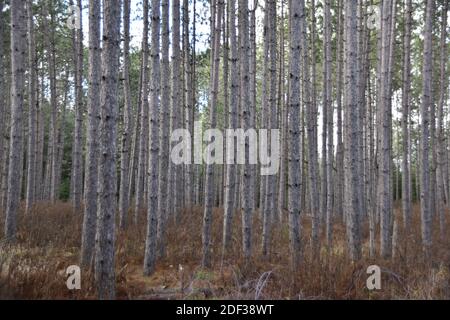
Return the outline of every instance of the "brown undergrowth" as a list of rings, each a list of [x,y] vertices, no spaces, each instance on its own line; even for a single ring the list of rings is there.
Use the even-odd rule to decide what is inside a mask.
[[[303,261],[299,270],[292,270],[289,261],[289,237],[286,222],[273,224],[269,256],[265,257],[260,256],[261,224],[257,213],[254,218],[252,261],[246,264],[241,257],[241,223],[239,214],[235,213],[231,250],[222,258],[221,248],[223,209],[214,209],[212,248],[213,266],[210,270],[200,268],[202,242],[201,235],[203,209],[198,207],[181,211],[177,224],[172,218],[168,229],[166,256],[159,259],[156,271],[151,277],[142,277],[145,231],[145,214],[137,226],[131,225],[124,231],[117,231],[116,252],[117,299],[450,299],[450,239],[447,234],[440,239],[436,223],[432,257],[425,262],[421,253],[419,208],[415,206],[413,224],[410,230],[399,229],[397,250],[394,259],[368,258],[368,243],[369,233],[366,224],[364,230],[363,259],[356,263],[350,262],[346,250],[345,229],[341,222],[335,222],[332,250],[327,250],[324,244],[319,259],[311,259],[310,222],[307,216],[302,221]],[[73,291],[67,290],[65,269],[69,266],[78,264],[81,233],[82,216],[73,213],[69,204],[61,203],[52,206],[43,203],[36,206],[29,215],[20,214],[18,239],[16,244],[8,245],[0,239],[0,299],[96,299],[92,274],[82,271],[82,289]],[[374,264],[379,265],[382,271],[382,290],[370,291],[366,288],[367,267]],[[3,230],[4,222],[2,217],[0,224]]]

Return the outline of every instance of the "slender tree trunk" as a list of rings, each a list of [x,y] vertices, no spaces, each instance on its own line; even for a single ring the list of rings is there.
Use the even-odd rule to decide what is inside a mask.
[[[49,142],[47,148],[47,160],[46,179],[44,185],[45,193],[45,198],[50,200],[53,204],[57,199],[56,181],[57,159],[57,115],[58,111],[56,85],[56,60],[54,26],[54,15],[53,11],[50,11],[52,2],[52,0],[47,0],[43,6],[44,20],[44,33],[49,36],[44,37],[46,49],[48,56],[48,62],[50,86],[50,102],[51,114],[50,119]],[[50,23],[47,18],[50,13]]]
[[[8,174],[8,181],[5,229],[5,237],[8,242],[15,242],[17,227],[17,220],[20,198],[20,179],[23,137],[23,108],[25,88],[25,68],[26,46],[26,15],[25,0],[16,0],[11,2],[10,6],[11,22],[11,120]]]
[[[212,12],[216,15],[213,20],[212,28],[214,36],[212,39],[212,62],[210,82],[209,109],[210,122],[209,124],[211,128],[216,128],[217,118],[216,120],[219,80],[220,49],[221,29],[222,16],[224,4],[223,0],[216,0],[212,6]],[[202,242],[203,246],[202,267],[211,267],[211,239],[212,213],[214,197],[214,165],[209,162],[206,165],[205,192],[205,205],[203,220],[203,225]],[[212,156],[209,153],[208,157]]]
[[[390,85],[391,81],[390,59],[391,55],[391,37],[393,36],[391,28],[393,18],[393,1],[387,0],[383,2],[382,18],[381,53],[380,78],[381,76],[380,86],[379,117],[377,133],[379,138],[378,155],[379,168],[378,177],[378,210],[380,218],[380,226],[381,256],[385,258],[391,257],[392,253],[392,218],[393,220],[391,171],[392,161],[392,129],[391,106],[391,89]]]
[[[73,207],[76,212],[80,210],[83,195],[82,164],[83,121],[84,106],[83,105],[83,90],[82,86],[83,76],[83,41],[82,20],[82,15],[80,15],[80,28],[76,29],[76,58],[75,66],[76,70],[75,75],[75,121],[74,138],[73,149],[72,172],[73,181],[72,184],[72,193],[71,198]],[[82,8],[81,0],[78,0],[77,7]],[[54,184],[55,177],[52,176],[53,180],[52,184]]]
[[[97,130],[99,123],[99,112],[98,107],[100,103],[101,61],[100,34],[100,17],[101,11],[99,2],[94,0],[90,0],[89,7],[89,72],[88,115],[87,146],[85,183],[85,205],[82,236],[81,263],[84,267],[88,267],[92,265],[92,260],[95,243],[95,236],[97,212],[98,163],[98,153],[99,147],[97,141]]]
[[[101,114],[100,127],[100,149],[99,174],[99,189],[95,254],[95,273],[99,298],[104,299],[115,299],[115,276],[114,265],[116,194],[116,141],[117,135],[116,130],[118,101],[117,97],[118,85],[118,76],[120,48],[120,25],[121,9],[120,0],[104,1],[103,12],[103,46],[102,53],[100,105]]]
[[[333,174],[334,144],[334,135],[333,121],[334,111],[332,103],[332,80],[331,76],[332,58],[331,49],[332,45],[331,40],[331,5],[330,0],[325,0],[324,17],[325,32],[324,45],[324,91],[323,95],[324,105],[324,116],[327,115],[327,121],[323,129],[327,131],[326,150],[327,154],[326,161],[326,173],[324,170],[323,174],[326,178],[327,185],[326,186],[327,190],[326,195],[327,195],[326,206],[326,235],[328,248],[331,248],[332,242],[332,236],[333,202],[334,197],[333,188]]]
[[[268,129],[276,129],[277,125],[276,91],[276,85],[277,81],[276,74],[276,64],[277,60],[276,51],[277,46],[276,37],[276,0],[266,0],[266,12],[269,16],[269,33],[268,37],[269,45],[269,91],[268,108],[269,108],[267,116],[267,125]],[[269,240],[271,229],[271,220],[275,217],[276,177],[275,175],[267,175],[265,178],[266,182],[265,203],[264,207],[262,239],[262,253],[264,256],[268,254],[268,247],[270,239]]]
[[[190,48],[189,33],[189,0],[183,0],[183,42],[185,77],[184,89],[185,103],[185,127],[189,132],[193,132],[194,115],[193,86],[192,80],[193,58]],[[194,203],[194,186],[193,184],[194,180],[193,173],[192,156],[191,154],[190,164],[187,164],[185,168],[186,203],[186,205],[189,209]],[[190,150],[188,151],[192,152],[193,148],[192,142],[189,146]]]
[[[6,162],[4,158],[6,156],[4,152],[4,148],[7,143],[4,138],[5,129],[6,117],[5,115],[7,111],[4,103],[0,103],[0,151],[3,153],[0,157],[0,209],[4,214],[3,207],[4,207],[3,198],[4,193],[3,192],[4,183],[3,178],[3,171],[6,166]],[[5,46],[4,39],[4,34],[3,30],[7,29],[3,16],[3,14],[0,14],[0,29],[3,32],[0,32],[0,99],[5,102],[6,98],[5,81],[4,68],[5,70],[4,61]],[[0,12],[3,12],[4,0],[0,0]]]
[[[427,0],[424,35],[424,41],[422,82],[422,100],[420,112],[421,120],[421,138],[420,142],[421,146],[420,155],[420,168],[421,184],[420,189],[422,232],[422,243],[425,256],[427,258],[429,257],[432,240],[430,198],[430,183],[435,183],[430,181],[430,164],[429,160],[430,140],[430,111],[432,103],[432,69],[433,65],[432,58],[432,27],[433,23],[435,0]]]
[[[149,187],[147,217],[147,231],[145,248],[144,267],[144,275],[148,276],[152,274],[155,269],[157,244],[157,239],[156,235],[158,222],[157,212],[158,200],[158,185],[159,153],[160,148],[159,143],[159,121],[160,107],[159,103],[160,85],[161,78],[160,73],[160,54],[159,50],[160,40],[160,0],[152,0],[152,15],[151,38],[152,47],[151,50],[151,76],[150,97],[151,113],[148,125],[150,132],[150,150],[148,168]]]
[[[305,7],[304,0],[297,1],[289,1],[290,40],[289,65],[289,95],[288,122],[289,134],[288,139],[289,143],[288,152],[288,168],[289,172],[288,179],[288,201],[289,223],[289,230],[291,257],[292,266],[295,271],[301,263],[301,229],[300,220],[301,179],[300,175],[302,163],[302,156],[300,153],[299,143],[300,139],[300,88],[301,88],[300,81],[302,58],[303,53],[307,50],[305,41],[302,38],[305,31]]]
[[[278,106],[281,117],[280,121],[281,135],[281,144],[280,167],[279,180],[278,203],[278,209],[277,207],[280,222],[283,222],[284,216],[284,212],[287,208],[286,203],[287,170],[288,142],[287,144],[288,126],[288,116],[287,105],[285,102],[285,33],[285,24],[284,1],[281,2],[281,15],[280,38],[280,54],[279,58],[280,66],[278,96]]]
[[[120,178],[119,199],[119,206],[120,228],[125,229],[127,225],[128,212],[129,208],[129,202],[130,164],[130,160],[132,117],[132,103],[130,79],[130,0],[124,0],[123,5],[123,26],[124,34],[123,57],[123,71],[124,85],[123,83],[124,94],[123,129],[121,143],[121,165],[120,170],[121,174]]]
[[[250,105],[249,84],[249,67],[250,61],[249,56],[250,52],[249,35],[249,21],[248,0],[239,0],[239,5],[238,18],[239,22],[240,66],[240,102],[242,127],[245,131],[250,129],[251,123]],[[249,154],[250,148],[248,139],[244,141],[245,150],[245,163],[243,167],[242,178],[243,176],[242,187],[242,223],[243,243],[242,245],[244,258],[247,264],[251,256],[252,246],[251,248],[252,230],[252,213],[254,190],[251,183],[251,166],[249,163]]]
[[[361,255],[361,237],[360,220],[361,218],[359,192],[359,145],[359,128],[355,125],[358,121],[358,110],[357,73],[357,43],[355,35],[357,31],[357,0],[349,0],[345,2],[345,26],[344,30],[345,36],[344,46],[345,56],[344,64],[345,74],[345,96],[344,100],[345,114],[344,164],[345,174],[344,183],[345,187],[344,196],[345,199],[344,212],[346,219],[348,244],[351,259],[355,261],[360,259]]]
[[[342,219],[343,217],[343,213],[344,183],[343,185],[344,177],[344,159],[342,114],[342,91],[343,69],[343,34],[342,30],[343,24],[343,8],[344,4],[343,0],[339,0],[338,5],[338,16],[337,39],[337,53],[336,51],[337,59],[337,85],[336,89],[337,117],[337,141],[336,164],[336,203],[335,207],[337,216]]]
[[[436,174],[437,180],[437,193],[440,233],[442,240],[445,233],[445,225],[446,219],[445,215],[446,203],[448,207],[448,187],[445,175],[445,169],[448,165],[445,155],[446,153],[446,136],[444,132],[443,121],[444,116],[445,92],[448,86],[448,80],[446,76],[447,49],[447,12],[449,9],[449,0],[444,0],[441,21],[440,57],[440,65],[439,98],[437,114],[438,124],[436,134],[436,139],[438,144],[437,149],[437,170]]]
[[[239,84],[238,73],[238,52],[236,30],[236,21],[235,16],[236,4],[235,0],[230,0],[228,3],[229,31],[231,56],[230,60],[231,64],[231,68],[230,73],[231,77],[230,86],[230,100],[228,112],[229,126],[230,129],[236,129],[238,126],[238,106],[239,102],[238,97]],[[224,214],[223,239],[223,253],[230,249],[231,241],[233,213],[236,205],[235,200],[236,178],[236,164],[227,164],[226,175],[225,193]],[[234,156],[235,154],[235,150],[229,150],[227,147],[227,151]]]
[[[312,223],[312,229],[311,234],[313,250],[312,252],[314,257],[317,257],[319,246],[320,203],[319,182],[320,177],[319,174],[317,130],[317,109],[315,93],[315,63],[314,54],[315,32],[315,27],[312,27],[311,43],[310,53],[308,52],[306,26],[302,34],[303,48],[303,68],[302,72],[303,82],[303,102],[306,107],[307,117],[308,160],[309,189],[310,201],[310,208]],[[315,22],[314,12],[312,18],[312,26],[314,26]],[[315,12],[313,0],[311,11]],[[312,56],[311,64],[308,56]],[[312,68],[312,78],[311,78],[310,68]]]
[[[405,9],[404,16],[405,22],[403,51],[403,72],[402,76],[403,80],[402,93],[402,132],[403,138],[402,143],[403,147],[402,172],[402,206],[404,229],[409,231],[412,215],[411,194],[409,177],[410,179],[410,168],[409,127],[410,107],[411,65],[411,35],[412,13],[412,0],[407,0],[405,4]]]
[[[37,78],[36,73],[36,62],[37,58],[35,45],[34,28],[34,24],[32,2],[31,0],[27,0],[28,30],[28,66],[29,70],[28,75],[28,103],[29,107],[28,128],[28,147],[27,151],[28,157],[27,182],[26,199],[26,210],[28,213],[31,209],[35,200],[35,181],[36,173],[35,175],[36,163],[36,115],[37,111],[36,82]]]
[[[169,52],[169,0],[162,0],[162,17],[161,22],[162,26],[161,35],[162,39],[161,54],[161,92],[160,131],[159,169],[158,202],[158,225],[157,229],[158,245],[158,253],[160,257],[164,257],[165,253],[165,227],[168,214],[172,214],[172,204],[175,200],[175,168],[169,158],[170,134],[175,128],[175,123],[178,111],[177,101],[175,96],[175,103],[171,104],[170,89],[169,81],[170,77]],[[179,73],[179,64],[172,59],[174,74]],[[178,84],[173,82],[173,90],[178,89]],[[168,201],[167,193],[169,193],[174,196]],[[177,27],[173,25],[173,33]],[[172,116],[171,122],[168,116]],[[169,179],[169,189],[168,186],[168,177]],[[179,46],[177,52],[179,55]]]
[[[148,66],[148,57],[149,53],[148,42],[149,14],[149,0],[143,0],[143,11],[144,19],[142,47],[143,54],[142,61],[143,59],[142,74],[142,88],[140,104],[141,104],[140,109],[141,114],[140,119],[140,130],[139,147],[138,168],[136,181],[135,196],[136,200],[135,204],[134,223],[137,224],[140,213],[144,205],[144,188],[146,163],[148,159],[148,148],[147,150],[149,133],[148,132],[149,111],[148,92],[148,77],[149,73]]]
[[[183,103],[182,94],[182,72],[180,71],[182,67],[182,56],[180,48],[180,0],[173,0],[172,5],[172,71],[170,76],[172,80],[172,88],[170,105],[173,113],[171,119],[173,123],[171,132],[177,129],[183,128],[183,108],[181,107]],[[183,184],[184,177],[182,165],[177,165],[173,167],[174,178],[173,189],[175,195],[173,216],[175,221],[177,221],[182,209],[183,205],[184,191]],[[170,161],[169,166],[174,164]]]

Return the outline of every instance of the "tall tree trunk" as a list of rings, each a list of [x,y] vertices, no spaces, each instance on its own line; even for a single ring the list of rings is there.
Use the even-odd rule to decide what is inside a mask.
[[[409,230],[412,216],[412,210],[410,184],[409,177],[410,179],[410,167],[409,128],[410,106],[411,100],[410,96],[411,76],[411,36],[412,14],[412,0],[407,0],[405,4],[404,18],[405,22],[403,51],[403,72],[402,77],[403,81],[402,92],[402,132],[403,138],[402,143],[403,147],[402,172],[402,207],[404,227],[405,230]]]
[[[334,135],[333,121],[334,111],[332,103],[332,80],[331,76],[332,58],[331,49],[332,45],[331,40],[331,5],[330,0],[325,0],[324,15],[325,34],[324,43],[324,91],[323,95],[324,105],[324,118],[327,114],[327,123],[324,119],[324,131],[327,130],[327,137],[326,144],[327,142],[326,173],[324,170],[323,174],[326,178],[327,185],[326,186],[327,191],[326,193],[327,197],[326,202],[326,235],[328,248],[330,248],[332,244],[332,229],[333,207],[333,201],[334,197],[333,188],[333,178],[334,140],[333,133]]]
[[[276,68],[277,58],[276,53],[277,49],[276,34],[276,14],[277,16],[276,7],[276,0],[266,0],[266,12],[269,16],[269,32],[268,36],[269,46],[269,90],[268,107],[269,109],[267,115],[267,125],[268,129],[276,129],[277,125],[276,91],[277,82],[276,73]],[[271,221],[275,216],[276,176],[272,174],[264,177],[266,181],[265,201],[263,219],[262,242],[262,255],[268,255],[268,249]]]
[[[295,271],[301,262],[301,230],[300,219],[301,179],[300,175],[302,163],[302,156],[300,153],[300,108],[300,92],[301,84],[300,80],[302,59],[303,53],[307,50],[305,41],[302,40],[305,29],[305,7],[304,0],[297,1],[289,1],[289,9],[290,13],[289,18],[289,41],[290,45],[289,60],[289,95],[288,122],[289,134],[288,139],[289,143],[288,152],[288,168],[289,172],[288,179],[288,201],[289,223],[289,230],[291,257],[292,266]]]
[[[136,181],[136,185],[134,223],[137,224],[140,213],[144,205],[144,190],[146,163],[148,159],[148,139],[149,135],[148,130],[149,113],[148,90],[148,78],[149,74],[148,65],[148,57],[149,53],[148,42],[149,16],[149,0],[143,0],[143,11],[144,19],[142,47],[143,54],[142,58],[143,62],[142,71],[142,84],[141,101],[139,102],[141,105],[140,110],[141,114],[140,119],[140,128],[139,149],[138,168]]]
[[[250,100],[249,89],[249,67],[250,61],[249,56],[250,52],[249,35],[249,19],[248,0],[239,0],[239,5],[238,18],[239,22],[240,66],[240,102],[242,127],[245,131],[251,128]],[[248,262],[251,256],[252,222],[252,209],[253,205],[254,189],[251,183],[251,166],[249,163],[249,156],[250,148],[248,139],[244,141],[245,153],[245,162],[242,175],[243,179],[242,184],[242,229],[243,241],[242,246],[244,259]]]
[[[344,180],[345,188],[344,196],[345,200],[344,213],[346,220],[349,249],[351,259],[355,261],[360,259],[361,255],[361,239],[360,220],[361,218],[359,192],[359,173],[359,128],[355,125],[358,121],[358,110],[357,73],[357,42],[355,36],[357,29],[357,0],[349,0],[345,2],[345,26],[344,30],[345,36],[344,46],[345,56],[344,64],[345,74],[345,96],[344,100],[345,114],[344,164],[345,174]]]
[[[73,149],[72,172],[72,176],[73,180],[72,185],[72,193],[71,198],[73,207],[76,212],[81,209],[82,195],[83,197],[82,162],[83,124],[83,115],[84,111],[83,100],[83,90],[82,86],[83,76],[83,41],[82,20],[82,16],[80,13],[80,28],[76,28],[76,49],[75,66],[76,70],[75,75],[75,124]],[[81,0],[78,0],[77,5],[81,9],[82,7]],[[53,180],[56,179],[52,175]]]
[[[193,92],[194,88],[192,79],[193,67],[193,55],[191,54],[189,36],[189,0],[183,0],[183,42],[185,77],[184,89],[185,103],[185,127],[189,132],[193,132],[194,118],[194,109]],[[185,170],[186,201],[187,208],[192,206],[194,202],[193,168],[192,161],[192,154],[191,154],[190,163],[186,165]],[[189,146],[191,152],[192,152],[193,148],[192,142]]]
[[[150,113],[149,123],[145,124],[149,127],[150,133],[150,150],[148,166],[149,189],[148,198],[147,221],[147,230],[145,247],[144,268],[144,275],[151,275],[155,269],[157,244],[157,239],[156,235],[158,222],[157,212],[158,200],[158,185],[159,153],[159,119],[160,107],[159,103],[160,85],[161,78],[160,73],[160,54],[159,50],[160,42],[160,0],[152,0],[152,15],[151,38],[152,47],[151,50],[151,76],[150,97],[151,115]]]
[[[161,32],[162,41],[161,52],[161,99],[160,122],[159,178],[158,193],[158,225],[157,229],[158,245],[158,253],[162,258],[165,254],[165,227],[168,214],[171,213],[172,204],[176,199],[172,197],[168,202],[167,194],[175,195],[174,190],[176,186],[175,179],[175,168],[169,157],[169,146],[171,145],[169,131],[173,133],[178,110],[176,101],[171,105],[170,96],[171,92],[169,83],[170,77],[169,52],[169,0],[162,0],[162,16],[161,23],[162,27]],[[172,59],[172,69],[175,74],[179,72],[179,65]],[[173,88],[178,87],[178,83],[173,83]],[[168,117],[172,115],[172,122]],[[173,26],[173,32],[175,32],[175,26]],[[168,187],[168,177],[169,179],[169,190]]]
[[[56,60],[54,26],[54,13],[51,9],[53,4],[52,0],[47,0],[43,6],[44,22],[44,33],[49,36],[45,36],[45,45],[48,57],[48,63],[50,86],[50,102],[51,114],[50,119],[49,142],[47,148],[47,160],[46,177],[44,185],[45,198],[48,199],[54,204],[58,197],[56,187],[57,155],[57,115],[58,111],[56,85]],[[50,22],[47,20],[50,13]]]
[[[378,155],[378,162],[379,166],[378,173],[378,213],[380,217],[380,240],[381,256],[385,258],[391,257],[392,253],[392,218],[393,220],[391,171],[392,161],[392,139],[391,94],[391,43],[391,37],[393,37],[392,27],[394,17],[393,14],[393,4],[396,1],[386,0],[383,3],[382,15],[380,77],[381,79],[380,83],[379,118],[377,133],[379,138]]]
[[[121,9],[120,0],[104,1],[103,12],[103,40],[101,76],[100,108],[101,112],[100,129],[100,149],[99,174],[99,191],[97,221],[95,267],[95,276],[97,282],[98,294],[101,299],[115,299],[115,275],[114,266],[116,194],[116,141],[117,135],[116,130],[118,101],[117,97],[119,60],[120,50],[120,25]]]
[[[25,0],[16,0],[11,2],[10,6],[11,22],[11,120],[8,174],[8,181],[5,229],[5,237],[8,242],[15,242],[17,229],[17,220],[20,198],[20,179],[23,137],[23,108],[25,88],[25,68],[26,46],[26,15]]]
[[[285,99],[285,57],[285,24],[284,1],[282,1],[281,6],[280,44],[280,54],[279,58],[280,66],[278,96],[278,106],[281,117],[279,122],[281,127],[281,143],[280,168],[279,179],[278,202],[278,209],[277,207],[280,222],[282,222],[284,218],[284,212],[287,208],[286,203],[287,169],[288,143],[287,144],[288,126],[288,118],[287,105]]]
[[[308,51],[306,27],[303,30],[301,41],[304,42],[303,46],[306,50],[303,50],[303,68],[302,72],[303,82],[303,102],[306,106],[307,118],[308,162],[309,187],[310,203],[310,208],[312,223],[312,230],[311,234],[313,250],[313,256],[317,257],[319,246],[320,203],[320,195],[319,190],[320,182],[318,157],[317,122],[317,112],[315,82],[315,60],[314,56],[315,32],[315,3],[313,0],[312,5],[312,29],[310,53]],[[312,59],[311,64],[309,57],[311,54]],[[310,67],[312,70],[312,78],[311,78]]]
[[[209,109],[210,122],[209,124],[211,128],[216,128],[217,120],[217,108],[219,81],[220,48],[222,14],[224,5],[223,0],[215,0],[212,6],[212,11],[215,15],[212,26],[214,36],[212,39],[212,61],[210,82]],[[202,244],[203,244],[202,266],[207,267],[211,267],[211,239],[212,213],[214,197],[214,165],[209,162],[206,165],[205,192],[205,200],[203,222]],[[208,154],[208,158],[212,155]]]
[[[343,66],[343,11],[344,1],[340,0],[338,2],[338,12],[337,43],[337,53],[336,51],[337,69],[336,101],[337,107],[337,139],[336,162],[336,200],[335,211],[337,216],[342,219],[343,217],[344,179],[344,159],[343,136],[342,111],[342,100]]]
[[[123,127],[121,143],[121,157],[119,199],[119,206],[120,228],[125,230],[127,223],[129,206],[130,158],[131,141],[132,115],[132,103],[130,79],[130,0],[124,0],[123,5],[123,30],[124,34],[123,57],[123,72],[124,84],[123,82],[124,96]]]
[[[429,159],[430,141],[430,110],[433,103],[432,96],[432,69],[433,65],[432,56],[432,32],[435,0],[427,0],[424,35],[423,65],[422,80],[422,100],[420,112],[421,120],[421,137],[420,142],[421,146],[420,155],[420,168],[421,184],[420,188],[422,235],[422,243],[425,256],[429,257],[432,240],[430,198],[430,183],[435,183],[430,181],[430,163]]]
[[[28,75],[28,103],[29,107],[28,128],[28,146],[27,150],[28,158],[27,181],[26,200],[26,210],[28,213],[31,209],[35,200],[35,179],[36,175],[35,171],[36,167],[36,120],[37,106],[36,85],[37,77],[36,72],[37,58],[35,45],[34,28],[34,24],[32,2],[31,0],[27,0],[28,30],[28,66],[29,70]]]
[[[448,82],[446,75],[446,63],[448,59],[447,52],[447,13],[449,9],[449,0],[444,0],[441,21],[440,57],[440,67],[439,98],[437,114],[437,118],[438,122],[436,134],[437,145],[437,170],[436,174],[437,180],[437,195],[440,231],[441,238],[443,238],[445,233],[445,207],[448,206],[448,186],[445,173],[445,169],[448,165],[446,157],[446,137],[443,125],[444,116],[445,92],[447,90]]]
[[[86,162],[85,185],[85,206],[83,224],[81,258],[81,264],[85,267],[92,265],[93,250],[95,245],[95,236],[97,212],[97,197],[98,175],[98,152],[97,133],[99,113],[98,107],[100,103],[101,61],[100,34],[100,3],[94,0],[90,0],[89,5],[89,72],[88,115],[87,148]]]
[[[181,129],[183,126],[183,109],[181,106],[183,102],[182,95],[182,75],[181,71],[182,63],[182,59],[180,47],[180,0],[172,0],[172,68],[171,73],[172,83],[171,102],[170,100],[171,110],[173,113],[171,118],[172,122],[172,132],[177,129]],[[174,212],[172,212],[177,222],[183,205],[184,192],[183,183],[184,177],[183,172],[183,168],[180,164],[173,167],[174,180],[173,187],[175,198],[173,203],[174,205]],[[170,161],[169,166],[174,164]]]
[[[230,100],[228,112],[229,126],[230,129],[236,129],[238,126],[238,106],[239,102],[238,97],[239,84],[238,71],[238,52],[236,30],[236,21],[235,16],[236,4],[235,0],[230,0],[228,3],[229,30],[231,58],[230,57],[231,66],[230,73],[231,77],[230,86]],[[230,249],[231,241],[233,214],[235,210],[236,168],[236,164],[227,164],[226,175],[225,193],[224,214],[223,237],[223,253]],[[227,150],[229,152],[235,155],[235,150]]]
[[[3,189],[4,185],[3,176],[3,171],[6,166],[6,162],[4,158],[6,156],[4,152],[4,148],[7,143],[4,138],[5,125],[6,121],[6,117],[5,115],[7,111],[4,103],[0,103],[0,150],[2,154],[0,157],[0,209],[3,215]],[[0,14],[0,30],[2,30],[0,33],[0,99],[5,102],[6,98],[5,81],[4,68],[5,70],[4,61],[4,55],[5,51],[4,44],[4,34],[3,30],[7,29],[3,16],[3,14]],[[3,12],[4,0],[0,0],[0,12]]]

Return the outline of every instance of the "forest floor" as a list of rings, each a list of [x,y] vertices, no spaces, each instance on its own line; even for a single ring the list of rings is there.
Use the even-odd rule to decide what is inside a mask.
[[[412,230],[400,230],[398,249],[394,260],[368,259],[368,227],[364,227],[363,260],[352,264],[346,252],[345,229],[341,223],[336,223],[334,230],[333,248],[330,253],[324,247],[321,251],[320,261],[311,260],[310,221],[306,216],[303,220],[304,259],[301,268],[294,273],[289,262],[289,237],[286,223],[274,225],[271,239],[270,254],[266,259],[260,255],[261,225],[259,218],[255,215],[253,236],[254,254],[250,263],[246,265],[241,258],[241,241],[240,216],[235,214],[232,250],[221,260],[221,248],[223,210],[215,208],[213,222],[213,268],[205,269],[200,268],[202,241],[201,236],[203,209],[195,208],[181,212],[179,224],[171,223],[168,230],[166,257],[158,261],[156,272],[151,277],[143,277],[142,270],[144,255],[145,221],[141,221],[137,226],[131,226],[124,232],[117,232],[116,247],[117,299],[450,299],[450,236],[448,232],[443,239],[439,239],[438,225],[433,226],[435,231],[432,258],[424,261],[421,252],[419,207],[415,206]],[[30,215],[20,214],[18,242],[12,246],[0,241],[0,299],[96,299],[92,274],[82,272],[82,290],[68,290],[66,284],[66,267],[78,264],[80,251],[82,216],[73,214],[69,204],[61,203],[53,206],[38,204]],[[382,273],[381,290],[369,291],[366,287],[367,267],[374,264],[380,266]],[[5,222],[0,220],[2,231]]]

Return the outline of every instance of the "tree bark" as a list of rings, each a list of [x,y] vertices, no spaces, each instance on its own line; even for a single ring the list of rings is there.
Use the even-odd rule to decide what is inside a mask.
[[[92,265],[93,252],[95,245],[95,236],[97,212],[98,165],[98,152],[99,148],[97,140],[97,133],[99,113],[98,106],[100,105],[101,59],[100,36],[100,3],[94,0],[90,0],[89,5],[89,70],[88,115],[87,148],[86,162],[85,185],[85,206],[83,223],[81,257],[81,266],[88,267]]]
[[[288,201],[289,223],[289,232],[292,269],[295,270],[299,267],[301,260],[301,231],[300,220],[301,179],[300,175],[302,163],[302,157],[299,144],[300,138],[300,92],[301,84],[300,79],[302,59],[302,55],[307,49],[302,38],[305,31],[305,7],[304,0],[297,1],[289,1],[289,9],[290,13],[289,18],[290,23],[289,32],[290,45],[289,60],[289,88],[288,129],[289,134],[288,137],[289,144],[288,151],[288,168],[289,172],[288,179]]]
[[[23,108],[25,88],[25,68],[26,46],[26,15],[25,0],[16,0],[11,2],[10,6],[11,24],[11,120],[8,174],[7,188],[7,196],[5,230],[5,237],[8,242],[15,242],[17,229],[17,220],[20,198],[20,179],[22,151],[23,137]]]
[[[427,0],[426,9],[424,36],[424,42],[422,80],[422,99],[420,111],[421,119],[421,136],[420,143],[421,147],[420,154],[420,171],[421,181],[420,190],[421,212],[421,230],[423,251],[427,259],[430,254],[430,249],[432,242],[431,225],[430,192],[429,185],[435,182],[430,182],[430,163],[429,159],[430,141],[430,107],[432,103],[432,69],[433,65],[432,56],[432,32],[435,0]]]
[[[35,45],[34,24],[32,2],[31,0],[27,0],[27,13],[28,17],[27,21],[28,25],[28,70],[29,68],[28,77],[28,103],[29,107],[28,128],[28,146],[27,150],[28,158],[27,179],[26,202],[26,212],[30,212],[31,209],[35,200],[35,179],[36,175],[35,171],[36,167],[36,116],[37,110],[36,83],[37,77],[36,72],[37,58]]]
[[[159,196],[158,191],[158,185],[159,153],[160,148],[159,143],[159,121],[160,107],[159,103],[160,85],[161,78],[160,75],[160,54],[159,50],[160,38],[160,0],[152,0],[152,16],[151,39],[152,46],[151,51],[151,76],[150,99],[151,113],[148,125],[150,132],[150,150],[148,168],[148,181],[150,182],[148,196],[147,223],[147,231],[145,248],[144,267],[144,275],[148,276],[152,274],[155,269],[157,244],[157,239],[156,235],[158,222],[157,212],[158,200]]]
[[[124,36],[123,55],[123,76],[124,80],[123,87],[124,93],[123,129],[121,143],[121,165],[120,170],[121,174],[120,178],[119,199],[119,206],[120,228],[125,229],[127,225],[129,203],[130,163],[130,159],[132,120],[132,102],[130,82],[130,4],[130,0],[124,0],[123,27]]]
[[[115,276],[114,265],[116,196],[116,141],[117,135],[116,130],[118,101],[117,97],[118,83],[118,74],[120,47],[120,23],[121,11],[120,0],[104,1],[103,12],[103,33],[102,66],[100,101],[101,118],[100,123],[100,145],[99,178],[99,190],[95,255],[95,278],[97,282],[98,295],[100,299],[115,299]]]
[[[345,1],[345,26],[344,30],[345,34],[344,48],[345,54],[344,66],[345,74],[345,96],[344,100],[345,114],[344,164],[345,173],[344,182],[345,187],[344,198],[344,214],[346,218],[347,234],[347,238],[350,256],[353,261],[359,260],[361,256],[361,239],[360,220],[361,218],[359,192],[359,140],[359,131],[358,126],[354,125],[358,122],[358,112],[357,71],[357,42],[355,36],[357,29],[357,0]]]

